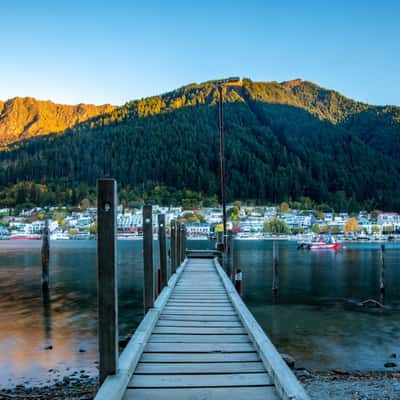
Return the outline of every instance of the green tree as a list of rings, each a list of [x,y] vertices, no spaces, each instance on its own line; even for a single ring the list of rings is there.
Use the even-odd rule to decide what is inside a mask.
[[[280,219],[276,218],[272,218],[271,220],[265,222],[264,225],[264,232],[276,234],[288,234],[291,232],[290,228],[286,222]]]

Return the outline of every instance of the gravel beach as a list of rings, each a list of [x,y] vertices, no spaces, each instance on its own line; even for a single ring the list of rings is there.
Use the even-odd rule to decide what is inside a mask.
[[[388,373],[374,373],[358,374],[342,372],[338,373],[313,373],[303,370],[297,370],[296,374],[301,381],[310,396],[311,400],[400,400],[400,372]],[[91,378],[77,381],[72,379],[61,381],[51,386],[35,387],[27,387],[20,385],[11,389],[0,390],[0,400],[22,399],[65,400],[89,400],[93,399],[97,388],[97,379]]]

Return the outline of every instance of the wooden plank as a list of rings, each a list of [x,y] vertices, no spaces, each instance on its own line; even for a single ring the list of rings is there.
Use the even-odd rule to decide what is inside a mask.
[[[265,386],[272,385],[272,381],[268,374],[265,372],[263,373],[222,374],[212,375],[208,374],[188,375],[162,375],[134,375],[128,384],[128,388],[138,388],[177,387],[224,387],[247,386]]]
[[[193,353],[216,352],[224,353],[239,352],[248,352],[255,351],[254,346],[250,343],[167,343],[148,343],[145,347],[145,352],[161,353]]]
[[[183,304],[175,305],[167,304],[167,305],[165,309],[167,311],[196,311],[200,312],[207,311],[227,311],[234,312],[234,308],[232,306],[228,305],[195,305],[197,306],[186,305],[182,303]]]
[[[165,343],[250,343],[250,340],[247,334],[227,335],[220,335],[204,334],[198,335],[194,334],[154,334],[149,338],[149,343],[158,343],[156,342]]]
[[[100,383],[103,383],[108,375],[112,375],[116,373],[118,369],[118,296],[117,273],[116,246],[116,212],[117,208],[116,191],[116,181],[113,179],[99,179],[97,185],[98,206],[97,210],[98,222],[97,258],[98,270],[98,316],[99,348],[99,367]]]
[[[198,321],[240,321],[238,317],[236,316],[232,316],[210,315],[183,315],[161,314],[160,316],[160,320],[166,320],[171,319],[169,320]]]
[[[198,363],[196,362],[212,363],[245,362],[261,361],[258,354],[255,350],[250,352],[222,353],[163,353],[143,353],[140,362],[160,363],[167,362],[172,363]]]
[[[243,327],[242,323],[238,320],[239,321],[199,321],[177,320],[168,319],[164,320],[159,320],[157,324],[158,327],[218,327],[222,328]]]
[[[123,400],[209,400],[279,400],[279,399],[273,386],[262,386],[260,387],[246,387],[224,388],[180,388],[144,389],[128,389]]]
[[[242,327],[225,327],[227,328],[219,327],[208,327],[200,326],[202,327],[178,326],[174,327],[164,326],[156,326],[153,331],[153,333],[158,334],[191,334],[198,335],[207,334],[222,335],[226,335],[247,334],[246,330]]]
[[[206,373],[210,374],[215,373],[243,373],[266,372],[262,362],[227,362],[225,363],[139,363],[135,371],[135,374],[202,374]]]
[[[175,309],[169,309],[167,306],[163,311],[162,315],[193,315],[191,316],[200,315],[206,315],[227,316],[235,316],[237,315],[235,311],[221,311],[215,310],[217,311],[211,310],[206,311],[191,309],[185,309],[181,310]]]

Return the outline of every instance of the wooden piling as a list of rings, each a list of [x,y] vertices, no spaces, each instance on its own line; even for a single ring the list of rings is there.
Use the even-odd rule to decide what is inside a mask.
[[[381,245],[381,249],[380,256],[381,254],[380,274],[380,302],[383,306],[384,303],[385,289],[385,261],[384,256],[385,248],[384,244]]]
[[[47,218],[45,224],[43,231],[42,238],[42,245],[41,250],[42,266],[41,285],[43,291],[48,291],[49,287],[49,261],[50,251],[49,230],[49,226]]]
[[[107,376],[116,374],[118,367],[118,307],[117,284],[116,241],[116,211],[117,207],[116,194],[116,181],[113,179],[100,179],[97,183],[97,197],[98,201],[97,216],[98,221],[97,232],[97,253],[98,275],[98,322],[99,354],[100,358],[99,363],[100,384],[103,383]]]
[[[272,291],[274,292],[278,291],[279,287],[279,257],[277,243],[274,239],[273,244],[273,266],[272,271],[273,269],[272,287]]]
[[[175,273],[176,269],[176,224],[175,220],[171,220],[170,231],[170,255],[171,271],[171,275]]]
[[[227,240],[226,259],[226,272],[230,280],[231,278],[232,280],[233,262],[233,245],[232,234],[232,230],[228,230],[227,235]]]
[[[176,224],[176,257],[177,255],[176,262],[176,266],[178,267],[181,263],[181,244],[182,246],[181,239],[181,224],[182,223],[178,222]]]
[[[160,288],[159,293],[166,285],[168,280],[167,273],[167,262],[166,245],[165,222],[165,214],[158,214],[158,233],[159,247],[160,269]]]
[[[185,258],[186,246],[186,227],[184,223],[182,223],[181,226],[181,263],[183,262]]]
[[[155,274],[153,262],[153,236],[152,213],[152,205],[144,205],[143,208],[143,248],[144,270],[144,309],[145,313],[154,306],[155,292]]]

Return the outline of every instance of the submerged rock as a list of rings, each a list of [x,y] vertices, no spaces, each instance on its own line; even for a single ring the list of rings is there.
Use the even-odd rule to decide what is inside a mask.
[[[386,362],[384,365],[385,368],[392,368],[397,367],[397,364],[393,362]]]

